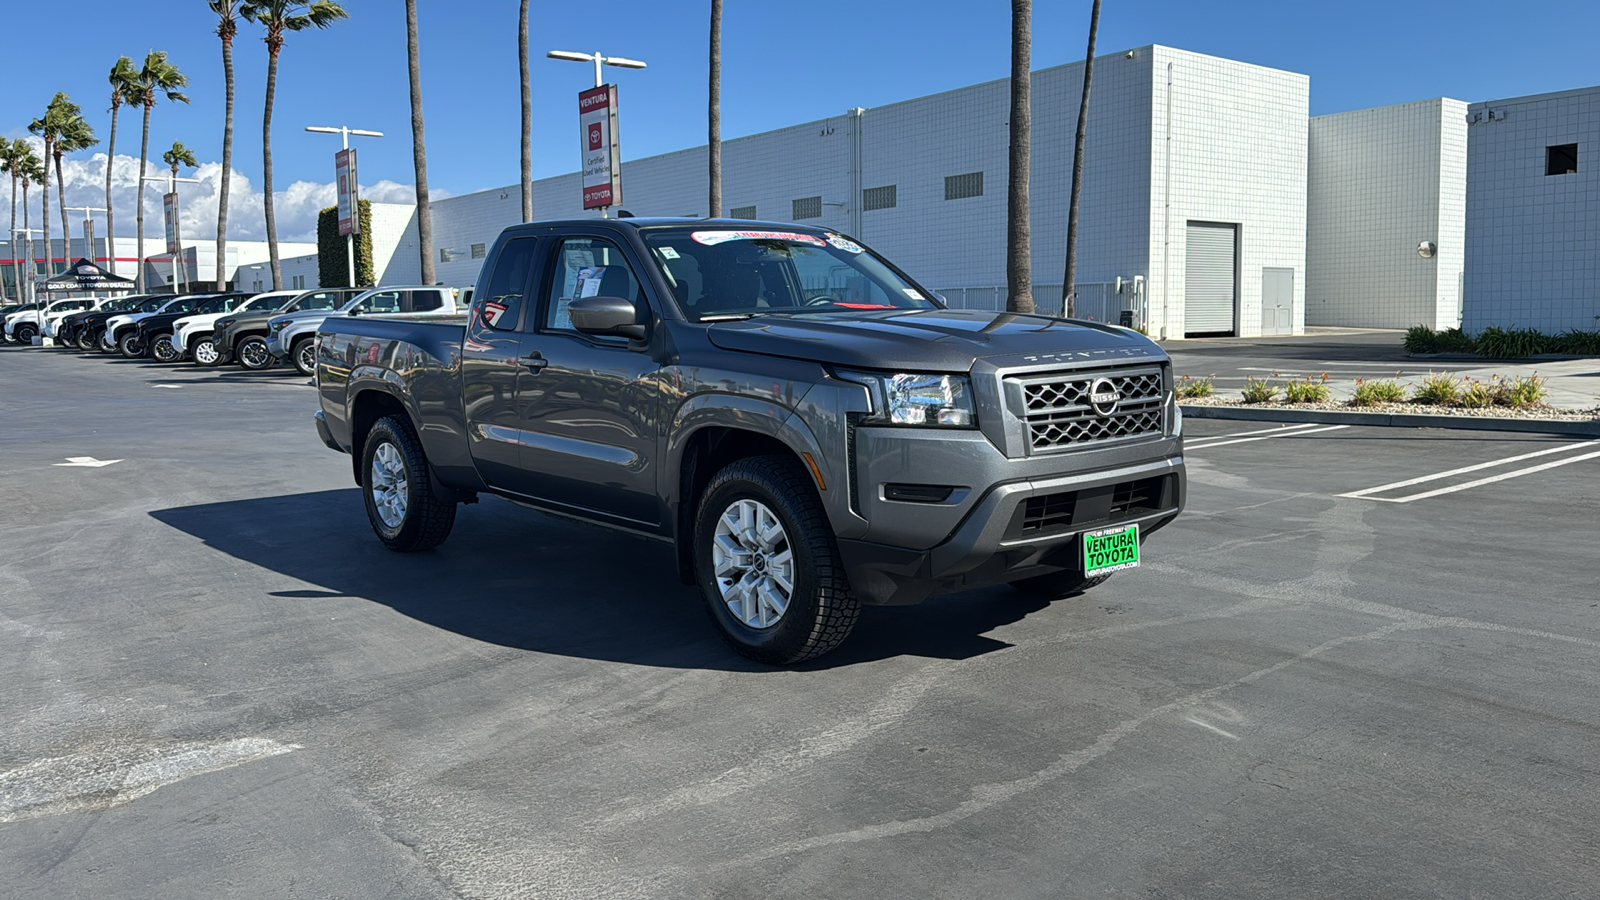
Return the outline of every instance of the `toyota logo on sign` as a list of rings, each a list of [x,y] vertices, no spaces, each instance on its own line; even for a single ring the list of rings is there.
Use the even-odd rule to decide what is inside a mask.
[[[597,123],[589,125],[588,132],[588,150],[598,150],[602,148],[602,127]]]
[[[1120,395],[1112,381],[1107,378],[1098,378],[1091,384],[1089,395],[1089,402],[1094,411],[1102,416],[1111,416],[1116,410],[1120,399]]]

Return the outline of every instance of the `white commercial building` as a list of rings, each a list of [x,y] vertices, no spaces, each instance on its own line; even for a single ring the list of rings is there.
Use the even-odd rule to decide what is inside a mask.
[[[1148,46],[1097,58],[1089,118],[1078,256],[1079,315],[1114,320],[1126,310],[1153,336],[1289,334],[1303,331],[1306,288],[1308,76],[1164,47]],[[1009,81],[1001,80],[723,142],[723,215],[820,225],[847,231],[873,246],[957,306],[997,308],[1004,304]],[[1084,67],[1080,62],[1033,73],[1031,213],[1035,300],[1044,311],[1060,312],[1073,141]],[[520,188],[510,187],[436,201],[432,206],[439,279],[462,287],[475,283],[484,253],[502,229],[520,221]],[[706,215],[706,150],[702,147],[624,163],[621,207],[639,215]],[[578,175],[574,173],[534,183],[535,219],[582,216]],[[621,98],[624,141],[627,98]]]
[[[420,261],[415,209],[412,204],[370,203],[371,240],[376,284],[416,284],[420,279]],[[316,245],[296,244],[294,256],[285,251],[279,255],[283,289],[310,289],[320,287]],[[269,261],[240,267],[237,284],[240,290],[269,290],[272,283]]]
[[[1461,282],[1465,258],[1467,151],[1466,102],[1439,98],[1315,117],[1310,120],[1307,217],[1307,271],[1306,322],[1311,325],[1403,328],[1421,324],[1437,329],[1452,328],[1460,322]]]
[[[1467,113],[1468,133],[1467,214],[1464,329],[1473,335],[1489,326],[1533,328],[1552,335],[1570,329],[1589,331],[1600,328],[1600,87],[1471,104]]]

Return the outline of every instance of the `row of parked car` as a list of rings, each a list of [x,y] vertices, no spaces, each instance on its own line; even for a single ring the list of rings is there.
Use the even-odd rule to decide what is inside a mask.
[[[314,338],[318,327],[327,317],[372,314],[454,315],[462,301],[455,289],[441,286],[390,286],[280,291],[129,295],[109,298],[83,297],[0,307],[5,342],[32,344],[35,338],[47,338],[54,347],[92,352],[115,353],[131,359],[146,358],[169,364],[187,360],[206,368],[232,363],[256,371],[287,363],[309,376],[315,371]]]

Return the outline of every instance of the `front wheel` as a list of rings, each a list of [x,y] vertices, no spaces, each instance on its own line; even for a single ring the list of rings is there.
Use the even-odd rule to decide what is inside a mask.
[[[309,377],[315,373],[316,366],[315,341],[309,337],[298,339],[291,349],[290,356],[295,366],[300,373]]]
[[[693,537],[696,572],[710,616],[727,642],[740,654],[761,662],[784,666],[817,657],[837,647],[849,635],[859,615],[859,603],[851,591],[826,515],[806,473],[794,461],[779,455],[738,460],[714,475],[702,496]]]
[[[30,345],[34,336],[37,332],[37,328],[29,324],[19,324],[13,328],[13,337],[15,341],[23,345]]]
[[[145,348],[136,331],[131,331],[118,339],[117,348],[123,357],[130,359],[142,358],[145,354]]]
[[[445,540],[452,529],[456,512],[456,503],[442,501],[434,495],[425,453],[409,424],[393,417],[384,417],[374,424],[366,437],[363,452],[363,495],[369,520],[379,539],[390,549],[399,552],[416,552],[434,548]]]
[[[1010,582],[1011,586],[1021,592],[1034,596],[1055,599],[1082,593],[1103,583],[1111,577],[1109,574],[1087,577],[1083,573],[1073,570],[1064,570]]]
[[[212,337],[207,336],[199,338],[195,343],[192,352],[193,361],[199,366],[208,367],[214,367],[221,364],[221,355]]]
[[[77,338],[77,345],[80,350],[86,352],[91,352],[98,348],[98,335],[91,329],[86,328],[79,331]]]
[[[236,354],[239,363],[243,368],[254,371],[266,369],[272,365],[273,360],[265,339],[259,336],[249,336],[239,343]]]
[[[172,336],[164,334],[154,340],[150,348],[150,354],[157,361],[163,363],[176,363],[182,356],[173,343]]]

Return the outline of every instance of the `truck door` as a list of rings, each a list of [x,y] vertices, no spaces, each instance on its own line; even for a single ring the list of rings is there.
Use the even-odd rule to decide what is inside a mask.
[[[620,295],[648,305],[647,290],[638,266],[615,240],[595,235],[569,233],[553,235],[539,281],[539,302],[527,312],[534,319],[524,355],[538,354],[544,363],[520,381],[518,404],[524,432],[521,456],[535,496],[560,506],[600,514],[622,523],[653,530],[661,526],[661,507],[656,497],[657,448],[660,364],[649,354],[630,349],[626,339],[586,336],[573,329],[566,307],[577,296]]]
[[[506,241],[485,271],[489,274],[469,310],[462,353],[462,390],[470,452],[481,477],[493,488],[531,495],[536,486],[523,467],[521,456],[523,418],[518,409],[518,394],[528,386],[524,383],[536,373],[527,364],[539,365],[539,360],[523,360],[528,354],[523,345],[532,337],[524,328],[524,313],[530,308],[540,240],[534,237],[519,237]]]

